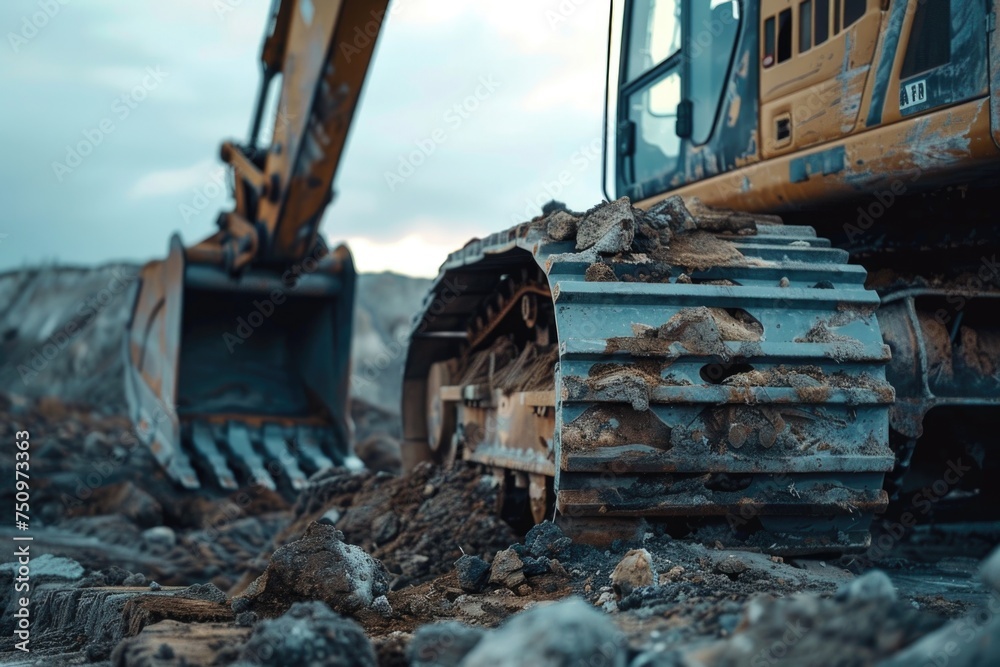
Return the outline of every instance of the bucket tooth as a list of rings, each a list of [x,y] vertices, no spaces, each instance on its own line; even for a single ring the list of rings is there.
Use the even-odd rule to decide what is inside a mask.
[[[224,489],[233,490],[238,489],[238,484],[233,472],[228,466],[225,456],[219,449],[209,426],[200,422],[195,422],[192,428],[192,445],[198,461],[204,464],[214,479],[215,484]]]
[[[307,468],[313,473],[335,467],[336,463],[322,451],[319,440],[313,431],[305,427],[301,427],[297,429],[296,438],[296,447]]]
[[[241,462],[245,467],[251,483],[258,484],[272,490],[276,490],[275,482],[265,467],[264,461],[253,448],[249,432],[244,424],[237,422],[229,422],[228,427],[227,439],[230,451],[236,461]]]
[[[169,477],[186,489],[200,489],[201,485],[197,474],[193,467],[189,458],[180,448],[176,448],[169,462],[164,466]]]
[[[271,460],[276,462],[288,479],[294,490],[301,490],[306,484],[306,477],[298,465],[295,458],[289,450],[283,429],[276,424],[265,424],[262,437],[264,449]]]

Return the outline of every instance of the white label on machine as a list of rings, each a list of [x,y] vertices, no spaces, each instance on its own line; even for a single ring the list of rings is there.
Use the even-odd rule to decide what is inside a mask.
[[[901,88],[900,95],[900,111],[904,110],[910,107],[927,101],[927,92],[926,79],[906,84]]]
[[[311,25],[315,13],[315,9],[312,0],[302,0],[299,4],[300,9],[303,19],[307,25]]]

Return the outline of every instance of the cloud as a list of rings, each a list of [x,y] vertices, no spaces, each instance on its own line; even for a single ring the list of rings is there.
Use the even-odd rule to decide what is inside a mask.
[[[352,251],[357,269],[362,272],[377,272],[390,271],[418,277],[433,277],[437,275],[439,267],[447,257],[448,253],[457,249],[451,242],[435,242],[419,234],[410,234],[401,238],[387,242],[381,242],[358,236],[348,238],[344,241]]]
[[[207,159],[187,167],[155,171],[147,174],[138,179],[128,192],[129,197],[135,199],[147,197],[157,197],[176,194],[189,191],[212,181],[222,167],[216,161]]]
[[[601,136],[607,31],[607,3],[599,0],[393,0],[335,183],[336,197],[325,218],[323,234],[350,239],[362,270],[390,269],[433,276],[446,255],[474,236],[484,236],[536,214],[543,200],[557,197],[576,209],[590,208],[600,197],[600,160],[593,155],[593,141]],[[49,26],[11,58],[11,67],[0,68],[0,86],[10,98],[0,136],[9,159],[0,163],[0,178],[9,186],[0,229],[19,231],[0,255],[0,269],[57,255],[65,261],[89,262],[162,256],[171,234],[180,228],[189,242],[213,232],[216,213],[229,203],[221,194],[189,221],[177,212],[219,172],[218,147],[223,139],[245,139],[259,82],[259,51],[270,0],[225,0],[232,12],[217,13],[214,0],[124,3],[108,0],[68,3]],[[57,183],[51,165],[108,115],[117,127],[71,177]],[[171,75],[128,119],[120,122],[111,110],[112,101],[135,85],[145,67],[159,65]],[[438,127],[448,134],[418,170],[393,192],[387,187],[385,173],[396,169]],[[444,115],[475,91],[481,76],[493,76],[503,84],[457,127]],[[37,10],[36,0],[0,2],[0,25],[18,26],[24,13]]]

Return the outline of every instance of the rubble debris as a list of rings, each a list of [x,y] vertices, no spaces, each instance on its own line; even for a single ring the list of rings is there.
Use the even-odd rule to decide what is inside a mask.
[[[645,217],[649,224],[656,229],[669,229],[676,234],[692,231],[698,228],[699,224],[689,210],[680,196],[673,195],[653,205],[646,213]]]
[[[714,571],[720,574],[724,574],[732,579],[736,579],[743,573],[750,569],[749,565],[735,554],[729,554],[715,563]]]
[[[357,546],[345,543],[343,533],[331,526],[313,523],[307,529],[302,538],[275,551],[264,573],[253,582],[241,596],[249,603],[246,609],[257,612],[263,616],[275,616],[285,611],[294,602],[310,600],[323,601],[338,613],[351,614],[371,607],[375,599],[388,591],[388,575],[382,563],[370,556]]]
[[[614,202],[597,206],[588,211],[578,225],[576,240],[576,251],[590,250],[603,254],[615,254],[629,250],[635,235],[636,222],[629,199],[624,196]]]
[[[554,558],[560,556],[572,543],[571,539],[564,535],[563,531],[553,522],[547,520],[535,525],[528,532],[523,542],[532,556]]]
[[[489,583],[502,586],[515,591],[526,582],[526,576],[524,572],[524,563],[513,549],[507,549],[496,554],[490,569]]]
[[[423,626],[414,633],[406,652],[411,667],[458,667],[462,661],[476,646],[485,634],[484,630],[455,621],[444,621]]]
[[[288,665],[301,665],[305,667],[377,667],[376,652],[361,627],[355,622],[338,614],[321,601],[296,602],[280,617],[259,622],[254,628],[249,639],[240,652],[238,665],[269,667],[284,667]]]
[[[876,574],[867,581],[850,584],[832,599],[824,599],[812,594],[800,593],[779,599],[757,598],[750,601],[731,638],[704,649],[689,648],[685,653],[690,665],[750,666],[760,664],[787,665],[814,664],[873,664],[913,642],[917,637],[940,624],[940,620],[922,613],[910,606],[896,601],[889,595],[881,576]],[[851,646],[849,656],[845,654],[845,646]]]
[[[548,216],[546,226],[546,232],[551,239],[558,241],[564,241],[576,238],[579,219],[564,210],[558,210]]]
[[[585,272],[585,280],[588,282],[616,282],[618,279],[613,268],[609,265],[602,262],[594,262],[588,266]]]
[[[496,513],[499,489],[474,466],[461,463],[446,469],[423,463],[403,477],[335,469],[312,481],[300,497],[295,510],[296,517],[276,539],[276,544],[285,544],[297,538],[309,523],[317,520],[334,507],[340,515],[335,526],[344,533],[346,541],[359,547],[381,561],[393,576],[392,586],[396,588],[425,581],[448,572],[463,553],[475,555],[491,555],[517,541],[515,533]],[[375,540],[372,533],[373,521],[391,512],[398,519],[399,531],[385,543]],[[436,490],[430,497],[424,496],[424,490],[429,484]]]
[[[467,592],[476,593],[484,590],[489,581],[491,568],[487,562],[478,556],[468,554],[464,554],[455,563],[456,570],[460,587]]]
[[[780,225],[784,223],[780,216],[770,215],[757,213],[751,214],[745,212],[726,209],[716,209],[708,207],[697,197],[692,197],[687,200],[687,207],[697,222],[697,227],[706,231],[739,235],[749,235],[756,234],[758,224],[771,224]]]
[[[463,667],[516,667],[522,665],[532,665],[540,667],[555,667],[566,665],[602,664],[611,667],[625,667],[627,654],[625,637],[614,625],[606,614],[597,611],[578,598],[571,598],[555,603],[537,606],[513,617],[497,630],[486,634],[461,663]]]
[[[652,568],[652,557],[648,550],[644,548],[629,550],[615,568],[611,575],[611,583],[615,596],[618,600],[628,595],[636,588],[655,585],[658,583],[658,577]]]

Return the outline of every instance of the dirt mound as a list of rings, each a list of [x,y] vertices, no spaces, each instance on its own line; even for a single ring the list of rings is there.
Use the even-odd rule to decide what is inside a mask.
[[[511,528],[498,517],[499,488],[471,466],[462,465],[446,471],[424,463],[405,477],[334,470],[314,481],[303,493],[295,510],[296,518],[278,538],[279,543],[286,543],[301,534],[312,521],[325,519],[342,531],[348,543],[355,544],[383,562],[392,576],[392,589],[423,581],[451,570],[453,563],[464,553],[490,556],[516,540]]]

